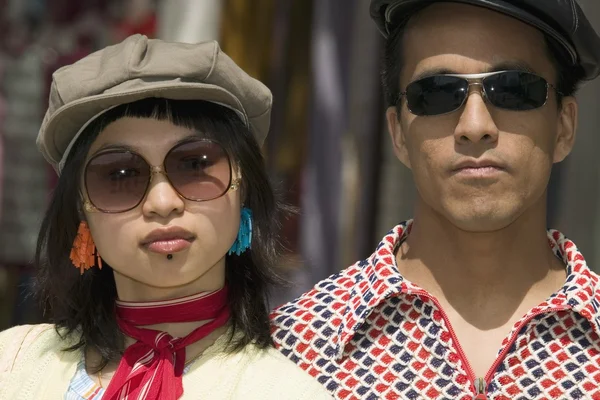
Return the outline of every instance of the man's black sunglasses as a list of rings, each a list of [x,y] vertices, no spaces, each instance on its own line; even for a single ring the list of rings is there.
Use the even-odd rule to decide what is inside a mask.
[[[399,99],[406,97],[408,110],[412,113],[419,116],[431,116],[440,115],[452,112],[462,107],[468,97],[470,85],[480,85],[484,96],[493,106],[503,109],[515,111],[529,111],[544,106],[548,97],[548,89],[552,88],[560,94],[553,85],[549,83],[543,78],[533,73],[521,71],[502,71],[478,74],[442,74],[430,76],[411,82],[404,92],[400,93]]]

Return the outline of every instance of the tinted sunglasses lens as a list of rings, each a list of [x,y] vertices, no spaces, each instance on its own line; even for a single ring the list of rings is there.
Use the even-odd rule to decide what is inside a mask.
[[[120,212],[129,210],[137,206],[144,197],[150,178],[150,169],[147,163],[140,156],[127,152],[110,152],[97,155],[88,162],[85,172],[85,183],[89,200],[96,208],[106,212]]]
[[[484,78],[483,83],[486,95],[491,104],[499,108],[518,111],[523,111],[535,109],[541,107],[545,104],[547,97],[547,82],[542,78],[531,73],[514,71],[510,71],[500,73]]]
[[[407,104],[409,109],[413,114],[421,116],[428,116],[444,114],[451,112],[461,107],[468,93],[468,82],[463,78],[439,75],[424,78],[416,81],[409,84],[406,91]]]
[[[204,201],[217,198],[225,194],[229,188],[231,181],[231,167],[229,158],[226,152],[219,144],[206,140],[183,143],[173,148],[165,158],[165,169],[172,185],[183,197],[195,201]]]

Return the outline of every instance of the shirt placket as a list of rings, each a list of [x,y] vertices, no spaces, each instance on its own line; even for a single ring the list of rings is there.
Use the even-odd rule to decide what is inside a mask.
[[[438,300],[432,295],[426,291],[421,289],[408,290],[407,294],[419,297],[422,301],[426,301],[432,304],[440,314],[442,322],[442,327],[451,337],[451,350],[458,356],[462,369],[466,374],[471,391],[471,398],[475,400],[488,400],[488,386],[501,363],[504,361],[518,337],[518,333],[534,318],[543,314],[564,311],[571,308],[566,305],[549,305],[541,307],[536,307],[520,320],[515,325],[507,337],[503,340],[501,348],[496,358],[486,374],[482,377],[477,377],[474,372],[467,358],[447,315]]]

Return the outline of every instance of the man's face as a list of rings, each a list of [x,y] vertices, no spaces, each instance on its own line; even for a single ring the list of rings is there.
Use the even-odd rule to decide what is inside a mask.
[[[489,232],[504,228],[532,207],[544,207],[546,190],[553,162],[560,162],[570,152],[573,143],[577,112],[577,105],[572,97],[566,97],[561,108],[557,106],[556,93],[550,88],[547,102],[543,107],[528,111],[510,111],[494,107],[483,98],[480,85],[471,86],[469,96],[461,108],[448,114],[435,116],[416,116],[409,112],[404,98],[397,108],[391,106],[386,114],[397,157],[412,170],[419,195],[419,204],[445,218],[460,229],[476,232]],[[403,40],[403,62],[400,84],[401,91],[418,76],[441,70],[459,74],[475,74],[504,69],[518,69],[514,65],[524,65],[552,84],[556,84],[556,72],[548,56],[545,42],[541,32],[513,18],[479,7],[450,3],[439,3],[430,6],[411,19]],[[461,164],[470,161],[482,167],[491,164],[496,168],[474,168],[460,169]]]

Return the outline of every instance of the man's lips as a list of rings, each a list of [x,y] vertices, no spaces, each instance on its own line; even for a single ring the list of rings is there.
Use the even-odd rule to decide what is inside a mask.
[[[454,172],[457,175],[473,177],[490,177],[497,174],[502,172],[504,170],[496,167],[488,166],[483,167],[467,167],[459,169]]]
[[[468,159],[463,159],[458,162],[453,166],[453,170],[468,169],[486,168],[505,169],[506,165],[498,160],[490,158],[483,158],[479,159],[473,158],[466,158]]]
[[[506,170],[506,164],[494,159],[485,158],[483,159],[464,159],[454,165],[452,169],[453,174],[472,177],[487,177],[495,175]]]

